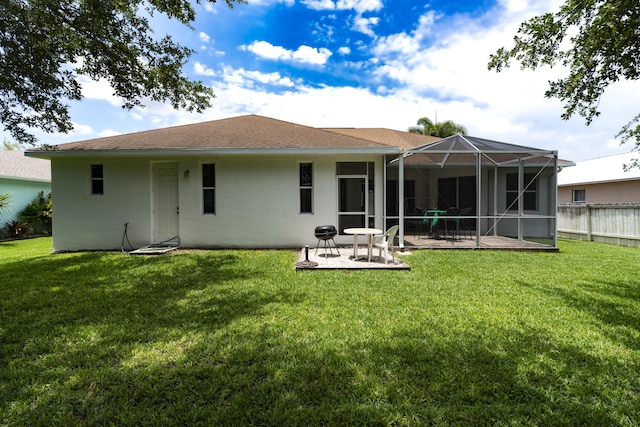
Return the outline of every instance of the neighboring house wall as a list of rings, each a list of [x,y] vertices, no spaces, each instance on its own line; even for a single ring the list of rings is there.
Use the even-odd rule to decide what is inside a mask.
[[[6,221],[19,220],[19,215],[25,208],[30,203],[38,196],[41,191],[46,195],[51,192],[51,182],[50,163],[48,160],[26,157],[22,151],[4,150],[0,150],[0,194],[9,193],[10,197],[8,211],[0,211],[0,230]]]
[[[601,203],[623,203],[640,202],[640,180],[627,180],[625,181],[594,183],[574,184],[562,186],[558,188],[558,196],[560,204],[569,204],[574,202],[574,191],[584,190],[584,194],[585,198],[584,203],[590,204]]]
[[[382,156],[290,155],[228,156],[167,158],[53,158],[52,162],[55,202],[53,221],[53,251],[89,249],[119,249],[123,240],[124,224],[128,222],[127,235],[132,246],[138,247],[152,243],[155,224],[152,213],[153,200],[152,167],[154,162],[175,161],[177,165],[180,245],[184,247],[245,247],[254,248],[315,246],[314,228],[319,225],[337,223],[337,194],[336,161],[375,162],[375,189],[382,189]],[[313,214],[301,214],[299,202],[299,162],[313,162]],[[201,172],[203,163],[214,163],[216,178],[216,214],[202,214],[202,179]],[[104,172],[104,195],[91,195],[91,179],[90,172],[92,164],[102,164]],[[382,228],[382,191],[375,191],[376,226]],[[339,243],[350,243],[353,236],[339,236]]]
[[[559,175],[558,198],[558,231],[560,237],[601,242],[626,246],[640,247],[640,172],[638,168],[625,169],[623,165],[631,163],[638,156],[638,152],[629,152],[578,162],[575,167],[563,169]]]
[[[8,212],[0,211],[0,228],[2,228],[7,221],[19,220],[19,215],[22,210],[38,196],[41,191],[46,195],[51,192],[51,184],[43,182],[20,179],[16,179],[0,178],[0,194],[9,193],[10,195],[9,208]]]

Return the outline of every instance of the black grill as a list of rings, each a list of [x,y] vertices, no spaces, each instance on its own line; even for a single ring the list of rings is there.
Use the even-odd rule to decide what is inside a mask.
[[[319,226],[315,228],[315,237],[321,240],[326,240],[333,239],[337,234],[337,229],[332,225],[322,225],[324,226]]]
[[[327,252],[327,247],[329,250],[329,252],[332,256],[332,250],[329,241],[333,242],[333,245],[340,256],[339,251],[335,242],[334,238],[337,234],[337,230],[335,226],[331,225],[323,225],[315,228],[315,236],[318,240],[316,248],[316,255],[321,241],[324,241],[325,251],[325,258],[328,257]]]

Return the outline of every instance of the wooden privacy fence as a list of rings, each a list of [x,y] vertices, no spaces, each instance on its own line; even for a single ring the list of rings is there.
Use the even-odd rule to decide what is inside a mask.
[[[640,247],[640,203],[632,204],[604,204],[564,205],[558,206],[558,237],[581,240],[593,241],[614,244],[623,246]]]

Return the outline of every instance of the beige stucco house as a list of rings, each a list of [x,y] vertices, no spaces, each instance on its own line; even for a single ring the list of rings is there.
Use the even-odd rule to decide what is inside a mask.
[[[640,203],[640,168],[623,169],[625,164],[631,164],[634,159],[640,158],[640,152],[630,152],[576,162],[576,166],[562,170],[558,175],[558,198],[559,204],[600,204],[623,203]]]

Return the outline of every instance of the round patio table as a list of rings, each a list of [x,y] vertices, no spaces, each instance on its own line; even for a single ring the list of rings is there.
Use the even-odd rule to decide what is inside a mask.
[[[373,241],[372,236],[375,235],[379,235],[383,233],[382,230],[374,228],[348,228],[343,230],[345,234],[354,234],[354,250],[353,259],[358,260],[359,258],[357,253],[358,249],[358,235],[368,235],[368,243],[367,250],[368,261],[371,262],[372,242]]]

